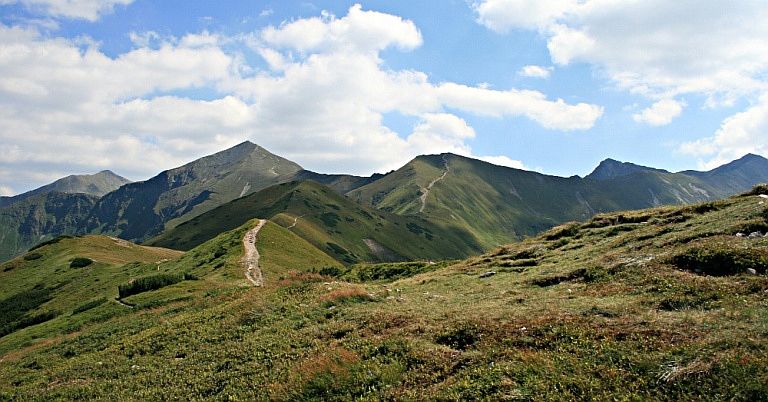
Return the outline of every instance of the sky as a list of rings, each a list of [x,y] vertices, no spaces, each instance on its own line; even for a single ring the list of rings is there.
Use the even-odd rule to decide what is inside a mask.
[[[586,175],[605,157],[671,170],[710,169],[750,153],[768,156],[768,4],[763,0],[385,0],[368,1],[142,0],[0,0],[0,195],[18,194],[70,174],[87,174],[109,169],[132,180],[144,180],[165,170],[249,140],[316,172],[366,175],[396,169],[417,155],[451,152],[501,165],[563,176]]]

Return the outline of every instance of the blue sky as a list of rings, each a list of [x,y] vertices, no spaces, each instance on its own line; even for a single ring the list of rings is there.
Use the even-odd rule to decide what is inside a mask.
[[[18,194],[63,176],[110,169],[133,180],[144,180],[158,172],[249,139],[308,168],[322,172],[368,174],[396,168],[421,153],[453,152],[509,166],[565,176],[586,174],[607,157],[673,170],[708,169],[750,153],[768,155],[768,32],[768,5],[761,1],[669,1],[591,0],[298,1],[0,0],[0,108],[0,195]]]

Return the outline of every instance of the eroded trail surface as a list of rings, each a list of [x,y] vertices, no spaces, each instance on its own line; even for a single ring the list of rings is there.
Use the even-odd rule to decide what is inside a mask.
[[[421,205],[419,211],[420,213],[424,211],[426,204],[426,200],[429,193],[433,186],[438,182],[444,179],[450,171],[450,167],[447,158],[444,154],[443,159],[445,170],[442,175],[434,179],[427,187],[422,189],[422,193],[420,197]]]
[[[259,266],[259,260],[260,256],[256,247],[256,241],[259,232],[266,222],[266,220],[261,219],[257,225],[257,226],[247,232],[243,239],[243,244],[245,252],[245,255],[243,259],[243,266],[244,264],[246,278],[255,286],[259,287],[263,285],[263,276]]]

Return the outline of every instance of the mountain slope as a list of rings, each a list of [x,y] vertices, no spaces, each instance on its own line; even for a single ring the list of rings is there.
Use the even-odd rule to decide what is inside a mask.
[[[125,298],[132,308],[108,300],[84,310],[87,305],[0,337],[0,398],[26,400],[114,399],[369,400],[762,400],[768,392],[768,332],[768,238],[734,236],[747,230],[768,230],[768,214],[762,188],[751,195],[711,203],[599,215],[584,223],[569,223],[525,241],[496,248],[489,254],[453,263],[384,264],[357,268],[377,275],[355,275],[372,281],[347,282],[339,265],[316,269],[333,261],[284,228],[268,223],[256,243],[264,263],[265,287],[248,287],[240,265],[242,237],[256,222],[225,232],[174,260],[158,264],[163,274],[188,274],[196,277]],[[0,278],[19,269],[40,270],[40,289],[56,288],[68,266],[37,265],[11,268],[3,263]],[[0,305],[19,307],[19,298],[2,298]],[[0,279],[0,294],[7,295],[10,281]]]
[[[728,175],[716,172],[700,176],[666,171],[610,161],[605,162],[590,176],[565,178],[498,166],[451,154],[419,156],[400,169],[376,181],[347,193],[350,198],[364,204],[400,215],[420,216],[430,221],[466,228],[471,231],[484,247],[488,247],[535,234],[555,225],[570,220],[584,220],[600,212],[644,208],[661,205],[692,203],[722,198],[761,182],[761,178],[768,175],[768,168],[760,164],[743,164],[727,170]],[[740,182],[722,183],[739,174],[745,179]]]
[[[421,259],[458,258],[482,251],[480,247],[468,233],[457,228],[449,228],[429,223],[419,218],[399,216],[367,208],[354,203],[329,188],[314,182],[291,182],[275,186],[233,201],[184,223],[151,240],[148,244],[184,250],[206,241],[222,231],[230,230],[253,218],[270,219],[284,226],[327,253],[344,262]]]
[[[12,205],[0,209],[0,261],[5,261],[22,253],[30,247],[38,243],[63,234],[74,234],[81,233],[92,208],[98,201],[97,197],[81,193],[73,194],[54,192],[49,192],[33,196],[16,202]]]
[[[130,181],[108,170],[105,170],[92,175],[71,175],[58,180],[54,182],[31,191],[11,197],[0,197],[0,207],[5,207],[34,196],[52,192],[67,193],[82,193],[100,197],[108,193],[117,189]]]
[[[602,180],[620,177],[642,172],[653,172],[670,173],[664,170],[637,165],[630,163],[617,161],[609,158],[601,162],[595,170],[586,177],[587,178],[597,180]]]
[[[688,171],[681,172],[681,173],[699,178],[712,186],[716,187],[730,193],[736,193],[744,191],[757,183],[768,183],[768,159],[754,154],[749,154],[739,159],[706,172]]]
[[[88,232],[116,235],[129,240],[143,240],[159,233],[168,225],[172,227],[184,220],[191,218],[241,196],[290,179],[302,169],[297,164],[277,156],[250,142],[244,142],[230,149],[199,159],[181,167],[166,171],[144,182],[132,183],[104,196],[95,207],[87,228]]]

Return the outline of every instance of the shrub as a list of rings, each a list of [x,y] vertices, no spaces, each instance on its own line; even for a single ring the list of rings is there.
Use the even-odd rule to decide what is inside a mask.
[[[27,261],[37,260],[38,259],[42,258],[42,254],[37,252],[31,252],[24,255],[23,259]]]
[[[138,278],[126,284],[118,285],[119,297],[123,298],[148,291],[159,289],[182,281],[184,280],[184,276],[180,274],[158,274],[154,275]]]
[[[740,249],[719,245],[707,247],[692,247],[680,254],[675,256],[671,259],[672,264],[681,269],[712,276],[720,276],[733,275],[746,272],[748,268],[753,268],[759,273],[765,273],[768,268],[768,252],[757,249]]]
[[[197,275],[190,273],[184,273],[183,276],[183,280],[191,281],[195,281],[200,279],[199,278]]]
[[[66,235],[62,235],[47,241],[42,242],[30,248],[28,251],[32,251],[47,245],[55,244],[59,242],[64,239],[73,238],[76,236]]]
[[[97,299],[86,303],[74,309],[72,313],[73,315],[81,313],[97,307],[106,302],[107,299],[104,297]]]
[[[342,271],[337,267],[330,266],[328,267],[324,267],[319,269],[318,274],[323,275],[321,276],[337,277],[342,275]]]
[[[70,263],[70,268],[79,268],[86,267],[90,265],[94,262],[92,259],[83,257],[75,257]]]
[[[747,192],[741,195],[743,196],[754,196],[764,194],[768,194],[768,184],[758,184],[760,185],[756,185],[753,189],[748,192]]]
[[[371,301],[373,298],[365,289],[358,287],[350,287],[333,290],[319,298],[321,301],[332,304],[338,303]]]
[[[579,228],[579,224],[575,223],[569,223],[553,228],[549,232],[545,233],[544,238],[547,240],[556,240],[568,237],[572,237],[578,234]]]
[[[479,342],[480,336],[479,330],[476,324],[465,323],[457,327],[447,329],[447,330],[440,334],[435,339],[436,343],[451,347],[452,348],[460,350],[465,350]]]

